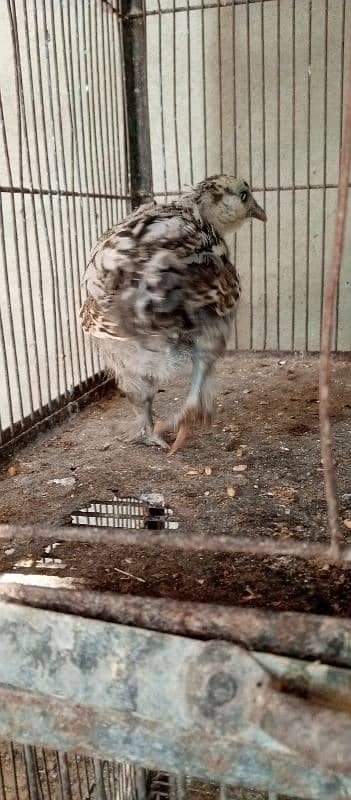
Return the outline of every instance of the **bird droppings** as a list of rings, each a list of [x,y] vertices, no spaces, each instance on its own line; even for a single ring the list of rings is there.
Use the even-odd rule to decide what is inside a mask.
[[[48,481],[48,484],[55,484],[64,487],[70,487],[76,484],[76,478],[74,477],[64,477],[66,478],[57,479],[53,479]]]
[[[318,403],[318,358],[288,355],[286,368],[277,368],[277,356],[235,353],[223,360],[218,367],[218,390],[223,406],[204,436],[201,427],[172,459],[158,449],[127,442],[119,436],[128,401],[113,391],[21,450],[19,474],[12,480],[7,473],[8,462],[0,473],[0,523],[58,525],[71,523],[71,516],[88,514],[95,526],[93,501],[98,499],[103,517],[115,497],[138,500],[162,494],[164,509],[172,509],[172,515],[148,518],[149,533],[166,521],[170,538],[177,529],[205,537],[215,534],[266,536],[274,542],[327,542],[324,488],[320,464]],[[85,588],[205,602],[252,605],[257,607],[343,615],[351,614],[351,569],[332,566],[326,572],[320,563],[309,564],[297,558],[260,558],[247,554],[184,554],[151,548],[149,553],[131,545],[120,547],[61,543],[57,549],[45,552],[48,542],[16,542],[16,553],[5,553],[13,544],[5,539],[0,554],[0,572],[11,575],[24,574],[32,580],[83,581]],[[351,362],[337,358],[332,364],[331,424],[337,468],[341,528],[346,540],[351,538],[351,531],[342,521],[351,518],[350,442],[351,414]],[[157,394],[156,407],[157,416],[164,419],[169,408],[178,413],[186,388],[186,380],[171,384],[166,393]],[[69,475],[73,462],[77,478],[72,499],[72,487],[46,483],[50,480]],[[65,567],[37,568],[34,563],[44,557],[60,557]],[[141,523],[139,506],[137,515],[124,521],[119,508],[119,525],[132,527]],[[31,557],[33,566],[13,569],[16,562]],[[303,436],[289,429],[296,424],[309,426]],[[293,390],[287,376],[287,368],[296,370]],[[233,472],[233,465],[247,463],[248,469],[242,473]],[[108,453],[99,450],[106,441],[111,443]],[[234,499],[226,493],[229,486],[237,490]],[[244,587],[253,587],[256,597],[252,599]],[[238,457],[234,453],[245,445],[245,455]],[[115,567],[145,581],[138,580],[115,570]],[[205,466],[211,466],[212,476],[205,476]],[[243,388],[252,388],[250,395],[243,395]],[[173,403],[173,396],[179,397],[179,405]],[[198,475],[185,474],[194,469]],[[260,408],[260,400],[269,404]]]

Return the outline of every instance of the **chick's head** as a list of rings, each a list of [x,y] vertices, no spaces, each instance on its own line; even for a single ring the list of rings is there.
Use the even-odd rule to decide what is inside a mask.
[[[238,228],[246,219],[255,218],[265,222],[267,218],[264,210],[254,198],[247,182],[241,178],[225,175],[216,175],[198,183],[194,189],[195,201],[199,208],[200,213],[204,221],[212,225],[222,233],[229,233],[233,229]]]

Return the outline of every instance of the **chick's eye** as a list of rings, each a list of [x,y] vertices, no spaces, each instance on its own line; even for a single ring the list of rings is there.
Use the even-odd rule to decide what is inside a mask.
[[[243,202],[247,202],[246,201],[248,197],[248,192],[244,190],[240,192],[240,198]]]

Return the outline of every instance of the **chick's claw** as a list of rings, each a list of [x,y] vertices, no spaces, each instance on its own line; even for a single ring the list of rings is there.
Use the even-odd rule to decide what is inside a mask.
[[[153,446],[157,446],[165,451],[169,451],[169,445],[156,429],[155,426],[153,432],[149,433],[143,433],[142,438],[142,442],[147,445]]]
[[[183,422],[180,424],[175,441],[171,447],[169,453],[172,457],[183,445],[185,441],[188,437],[190,433],[190,430],[187,424]]]

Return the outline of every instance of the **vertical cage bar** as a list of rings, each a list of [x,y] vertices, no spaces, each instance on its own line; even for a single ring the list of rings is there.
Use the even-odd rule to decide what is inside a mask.
[[[192,185],[194,181],[193,158],[193,135],[192,112],[191,83],[191,49],[190,26],[190,0],[186,0],[186,18],[187,42],[186,46],[187,62],[187,109],[188,139],[189,157],[190,179]]]
[[[147,83],[146,54],[146,27],[143,0],[121,0],[123,17],[122,26],[124,65],[125,74],[129,77],[125,84],[126,94],[126,110],[129,147],[129,161],[132,207],[137,207],[140,203],[152,199],[152,175]]]
[[[310,292],[310,265],[311,249],[310,240],[311,218],[311,69],[312,47],[312,0],[309,0],[308,5],[308,65],[307,88],[307,140],[306,144],[307,150],[307,162],[306,166],[307,178],[307,209],[306,232],[306,275],[305,286],[306,304],[305,327],[305,349],[309,351],[309,334],[310,312],[309,294]]]
[[[21,58],[19,42],[16,7],[14,1],[9,11],[11,24],[11,32],[15,64],[15,75],[18,112],[19,134],[19,148],[20,152],[19,157],[19,184],[22,191],[20,197],[20,213],[22,220],[22,230],[24,246],[24,255],[25,277],[28,289],[28,301],[30,321],[30,331],[33,343],[35,375],[36,379],[38,395],[38,403],[39,409],[42,409],[42,382],[39,367],[39,358],[37,334],[35,323],[33,292],[31,271],[25,201],[23,190],[24,186],[24,171],[23,148],[27,158],[29,173],[31,173],[27,126],[24,101]],[[32,386],[29,386],[29,394],[34,412],[34,406]],[[30,381],[32,377],[32,373],[30,373]]]
[[[162,17],[160,0],[157,0],[158,12],[158,55],[159,77],[159,96],[160,104],[161,126],[161,155],[162,161],[163,185],[165,196],[166,202],[168,198],[167,183],[166,155],[165,144],[165,133],[164,110],[163,81],[163,69],[162,46]]]
[[[218,86],[219,108],[219,141],[220,147],[219,154],[220,172],[223,173],[224,164],[223,153],[223,91],[222,87],[223,79],[222,81],[223,63],[222,54],[221,31],[221,5],[220,0],[217,1],[217,26],[218,68]]]
[[[281,224],[280,201],[281,171],[280,157],[281,145],[281,122],[280,118],[281,110],[281,96],[280,73],[281,59],[280,26],[280,2],[278,2],[276,11],[277,15],[277,42],[276,65],[277,115],[277,285],[276,308],[276,335],[277,349],[280,350],[280,293],[281,249]]]
[[[47,791],[47,795],[45,796],[49,799],[47,800],[52,800],[51,782],[50,779],[48,766],[47,759],[47,754],[45,750],[46,749],[41,748],[40,752],[42,760],[44,775],[45,773],[45,782]]]
[[[232,50],[233,74],[233,121],[234,143],[233,155],[234,161],[234,176],[237,176],[237,108],[236,75],[236,6],[234,2],[232,4],[232,43],[233,41]],[[237,315],[235,315],[234,326],[234,338],[235,348],[238,349],[238,332]],[[234,236],[233,246],[234,254],[234,263],[236,266],[237,258],[237,242],[235,234]]]
[[[20,795],[18,781],[16,765],[16,761],[15,750],[12,742],[10,742],[9,747],[9,754],[11,767],[11,771],[13,779],[13,784],[15,796],[16,800],[20,800]]]
[[[72,790],[69,771],[68,761],[66,753],[57,752],[56,755],[57,764],[59,781],[60,786],[61,800],[72,800]]]
[[[296,288],[296,40],[296,35],[295,31],[296,25],[296,0],[292,0],[292,92],[291,113],[292,135],[292,151],[291,155],[292,159],[291,169],[292,179],[292,290],[291,288],[292,296],[291,333],[291,350],[295,351],[295,342]]]
[[[181,187],[180,166],[179,143],[178,132],[177,109],[177,71],[176,48],[176,19],[177,17],[175,9],[175,0],[172,0],[172,41],[173,73],[173,109],[174,131],[175,154],[176,160],[177,182],[177,188],[179,192]],[[202,35],[203,33],[203,19],[201,23],[202,27]],[[202,50],[202,57],[204,60],[204,53]],[[205,127],[204,132],[205,141],[206,143]]]
[[[322,335],[324,299],[325,277],[326,247],[326,220],[327,168],[327,113],[328,91],[328,32],[329,10],[329,1],[325,0],[324,9],[324,46],[323,50],[324,54],[323,75],[323,162],[322,181],[323,185],[322,194],[322,243],[321,266],[321,290],[320,313],[320,339]]]
[[[345,31],[346,9],[346,0],[342,0],[341,38],[340,57],[340,84],[339,107],[339,171],[340,169],[342,138],[343,117],[344,103],[344,71],[345,49]],[[340,275],[339,277],[336,296],[335,319],[335,331],[334,348],[337,352],[339,345],[339,314],[340,292]]]
[[[263,0],[261,0],[260,15],[261,56],[261,64],[262,80],[261,84],[262,120],[262,163],[263,185],[263,207],[266,208],[266,96],[265,73],[265,22],[264,17],[265,13]],[[267,232],[266,225],[264,225],[263,236],[263,260],[264,282],[264,318],[263,341],[262,346],[265,351],[267,347],[267,318],[268,314],[267,301],[267,291],[268,287],[267,280]]]
[[[104,762],[98,759],[94,759],[94,767],[96,790],[96,800],[107,800],[107,795],[105,787],[104,780],[103,770]]]
[[[92,175],[96,174],[96,181],[99,203],[99,211],[97,215],[97,224],[98,234],[101,234],[103,230],[103,197],[102,199],[103,189],[101,175],[103,172],[103,164],[100,149],[101,142],[98,137],[97,128],[97,115],[98,117],[96,98],[96,75],[92,55],[94,52],[93,23],[94,17],[94,8],[95,2],[90,0],[88,5],[87,24],[88,29],[87,34],[86,52],[90,54],[88,62],[89,66],[88,74],[87,91],[91,99],[91,118],[90,118],[92,145],[92,163],[91,167]]]
[[[95,105],[97,128],[97,135],[99,146],[99,162],[97,165],[98,172],[102,171],[102,180],[103,188],[102,193],[104,193],[106,221],[103,221],[103,215],[101,215],[100,226],[102,230],[110,226],[110,220],[108,206],[108,167],[107,162],[108,160],[109,146],[105,147],[105,141],[103,121],[102,99],[104,95],[101,74],[101,69],[104,59],[100,57],[99,22],[99,17],[102,13],[102,4],[99,4],[95,1],[93,5],[94,13],[92,16],[93,26],[92,50],[90,51],[94,91],[94,95],[96,99],[96,107]],[[106,104],[106,96],[104,100]],[[94,53],[95,58],[92,57]]]
[[[204,176],[207,177],[208,173],[208,157],[207,134],[207,107],[206,84],[206,62],[205,39],[205,9],[204,0],[201,0],[201,49],[202,71],[202,93],[203,115],[203,124],[204,146]],[[173,0],[174,4],[175,0]]]
[[[250,20],[250,1],[246,0],[246,36],[247,58],[247,70],[246,74],[247,78],[248,104],[248,126],[249,148],[249,182],[251,188],[252,186],[252,165],[253,161],[252,154],[252,102],[251,79],[251,43]],[[250,219],[249,248],[249,273],[250,277],[249,298],[250,296],[249,305],[250,307],[249,312],[250,322],[249,345],[251,350],[253,347],[253,237],[252,222]]]
[[[75,167],[77,172],[79,194],[83,189],[78,143],[77,117],[76,112],[77,105],[74,87],[72,32],[71,27],[71,16],[72,6],[67,9],[67,35],[65,30],[62,3],[59,7],[65,85],[68,101],[68,107],[71,130],[71,171],[72,191],[74,195],[75,181]],[[81,283],[79,271],[80,259],[78,236],[78,219],[76,207],[77,198],[73,195],[72,200],[73,230],[70,221],[68,202],[67,207],[68,230],[70,253],[70,262],[72,266],[72,283],[74,303],[74,308],[78,308],[82,301]],[[80,380],[88,378],[87,354],[87,348],[90,353],[90,370],[93,375],[94,369],[91,342],[87,343],[79,325],[79,336],[77,332],[77,350],[79,355],[81,346],[83,356],[84,374],[79,360]],[[85,234],[85,224],[83,210],[83,201],[80,197],[79,201],[82,238],[84,253],[88,252]],[[83,160],[86,170],[86,150],[84,126],[84,120],[81,127],[82,133]],[[78,25],[77,10],[76,5],[74,9],[76,26]],[[79,94],[81,98],[81,77],[79,73]],[[75,289],[74,282],[75,275],[77,285],[78,297]],[[88,212],[89,230],[91,234],[90,216]],[[74,240],[74,258],[73,255],[72,236]],[[78,53],[78,66],[80,63],[80,54]],[[65,180],[67,184],[66,171]],[[76,319],[77,326],[77,314]]]
[[[65,305],[66,324],[69,335],[66,337],[68,341],[67,345],[71,370],[71,384],[77,383],[81,390],[83,374],[79,344],[79,336],[77,315],[74,311],[78,306],[74,283],[74,267],[69,208],[69,199],[66,195],[63,201],[59,197],[59,216],[60,238],[63,267],[63,286]],[[50,16],[46,17],[45,2],[43,4],[43,16],[46,30],[50,24],[52,46],[51,53],[53,67],[51,71],[50,61],[49,40],[46,41],[48,69],[51,83],[51,78],[56,97],[57,104],[60,109],[61,91],[57,49],[57,35],[53,3],[51,0],[50,9]],[[56,134],[56,126],[53,118],[51,119],[53,130],[55,130],[55,173],[58,190],[60,189],[59,162],[62,170],[64,190],[68,191],[68,184],[65,147],[61,114],[58,113],[58,134]],[[71,149],[72,191],[74,191],[74,168],[73,155],[74,151],[73,142],[74,132],[72,126],[71,133]],[[67,266],[70,274],[73,302],[73,321],[69,301],[69,288],[67,272]],[[68,251],[67,255],[64,239],[64,221],[66,226],[68,245]],[[50,112],[53,116],[53,97],[50,91]],[[78,378],[75,382],[75,359],[77,363]],[[61,156],[58,162],[58,148]],[[85,364],[85,380],[87,376]],[[72,345],[72,339],[74,344],[74,353]],[[74,206],[74,197],[72,201]]]
[[[23,747],[23,755],[24,759],[26,776],[29,793],[30,800],[41,800],[41,793],[39,789],[38,783],[37,764],[36,765],[35,751],[33,747],[27,745]]]

